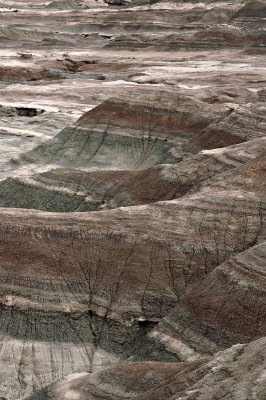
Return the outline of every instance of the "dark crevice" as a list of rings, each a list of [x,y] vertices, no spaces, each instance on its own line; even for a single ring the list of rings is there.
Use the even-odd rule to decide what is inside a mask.
[[[139,320],[138,323],[139,327],[145,332],[142,333],[147,333],[151,331],[158,323],[158,322],[146,320]]]
[[[33,117],[44,113],[44,110],[40,109],[33,108],[21,107],[15,107],[16,111],[18,116]]]

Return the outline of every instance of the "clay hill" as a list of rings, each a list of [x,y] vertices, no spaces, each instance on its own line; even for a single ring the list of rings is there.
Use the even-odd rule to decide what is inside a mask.
[[[0,1],[0,383],[0,400],[265,400],[266,387],[266,114],[265,1],[193,1],[103,0],[17,1]]]

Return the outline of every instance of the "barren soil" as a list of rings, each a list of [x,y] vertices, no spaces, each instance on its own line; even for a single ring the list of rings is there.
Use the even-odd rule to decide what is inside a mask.
[[[0,381],[0,400],[219,400],[265,400],[266,386],[266,92],[266,0],[223,1],[75,0],[0,1]]]

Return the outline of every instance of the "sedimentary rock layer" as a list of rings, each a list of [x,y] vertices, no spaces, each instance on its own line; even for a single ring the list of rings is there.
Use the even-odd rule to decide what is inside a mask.
[[[81,400],[116,399],[134,398],[138,400],[160,400],[164,398],[173,400],[177,398],[185,400],[221,398],[238,400],[240,395],[243,400],[247,400],[252,396],[259,400],[263,400],[266,387],[265,372],[265,337],[244,346],[239,344],[219,353],[208,361],[204,360],[194,362],[177,364],[153,363],[132,363],[91,375],[85,374],[69,376],[39,393],[29,398],[29,400],[60,400],[65,398],[74,399],[77,395]]]
[[[33,395],[33,399],[88,400],[135,398],[139,400],[164,399],[263,399],[265,382],[263,371],[265,340],[265,129],[265,39],[263,2],[156,2],[135,1],[130,4],[109,6],[102,1],[0,1],[0,148],[0,398],[18,400]]]

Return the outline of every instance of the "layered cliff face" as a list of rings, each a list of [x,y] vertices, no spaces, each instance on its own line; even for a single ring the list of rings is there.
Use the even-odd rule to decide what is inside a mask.
[[[255,253],[243,252],[243,258],[251,272],[238,272],[238,259],[221,264],[232,255],[246,250],[265,238],[265,194],[259,178],[265,167],[265,157],[261,156],[247,166],[240,167],[226,178],[181,199],[109,211],[86,213],[60,214],[1,209],[1,273],[3,350],[1,364],[7,372],[7,382],[17,385],[19,376],[27,389],[39,384],[41,377],[46,384],[52,379],[71,372],[92,371],[122,357],[147,358],[167,360],[195,360],[238,342],[252,340],[265,334],[265,304],[258,299],[265,298],[263,276],[264,247],[253,248]],[[239,176],[246,174],[246,169],[254,171],[252,185],[244,180],[239,185]],[[253,288],[252,282],[245,284],[246,273],[249,279],[259,280],[259,286]],[[226,308],[224,302],[228,300],[229,292],[234,297],[229,303],[231,310]],[[21,360],[17,371],[12,354]],[[239,319],[244,311],[246,316],[243,322]],[[227,316],[228,312],[232,312],[230,325]],[[14,363],[14,372],[6,366]],[[249,264],[254,259],[254,272]],[[199,288],[194,284],[203,280]],[[12,283],[12,292],[6,289]],[[224,319],[219,307],[226,313]],[[44,358],[44,354],[49,354],[49,359]],[[239,280],[241,285],[235,288]],[[157,327],[153,327],[163,318]]]
[[[169,350],[185,359],[191,359],[196,354],[214,353],[233,344],[248,342],[257,337],[265,336],[265,286],[264,282],[265,276],[265,242],[260,245],[255,246],[230,259],[216,268],[201,283],[197,285],[184,296],[182,300],[158,325],[149,335],[149,349],[163,344]]]
[[[161,399],[263,399],[265,394],[265,362],[266,312],[265,303],[266,213],[265,68],[264,2],[157,2],[107,3],[100,1],[40,1],[0,2],[1,29],[0,94],[0,398],[7,400],[32,399],[40,400]]]
[[[224,351],[218,353],[208,361],[203,359],[180,364],[146,362],[142,363],[133,363],[106,370],[92,375],[84,374],[69,376],[28,399],[32,400],[73,399],[78,398],[82,400],[91,399],[120,399],[133,398],[140,400],[161,399],[165,398],[173,400],[177,398],[184,400],[223,398],[228,399],[247,399],[251,396],[259,400],[263,400],[265,396],[266,383],[265,376],[265,338],[243,345],[235,345]]]
[[[265,139],[262,138],[251,142],[226,147],[219,150],[203,151],[196,155],[192,155],[183,159],[177,164],[161,164],[142,170],[137,169],[131,170],[80,170],[61,167],[41,174],[7,179],[0,183],[0,205],[3,207],[34,208],[39,210],[64,212],[69,211],[91,211],[115,208],[119,207],[151,203],[158,201],[179,198],[187,194],[198,191],[200,187],[208,186],[212,181],[224,179],[225,175],[230,171],[254,159],[257,166],[256,156],[257,158],[265,146]],[[151,153],[153,145],[148,139],[146,154]],[[260,174],[262,184],[264,171],[262,167]],[[248,164],[248,168],[252,168],[252,164]],[[118,158],[110,160],[116,162]],[[240,184],[243,179],[240,175]],[[104,161],[108,162],[107,156]]]

